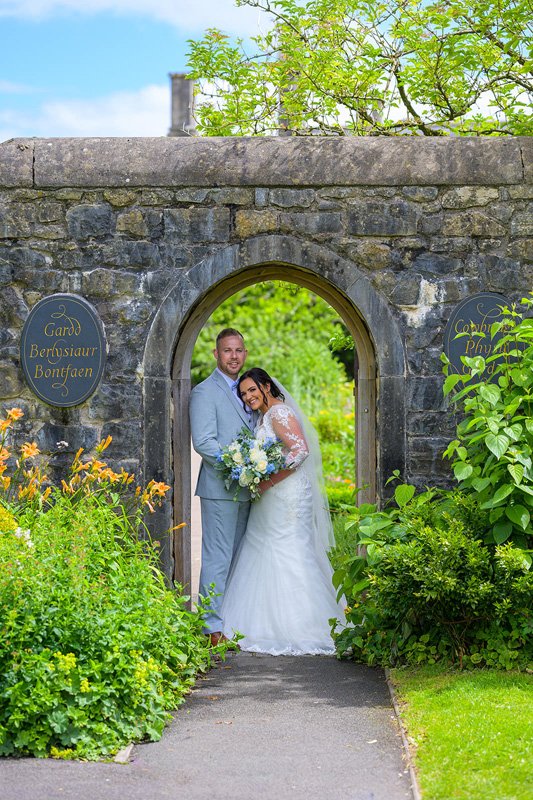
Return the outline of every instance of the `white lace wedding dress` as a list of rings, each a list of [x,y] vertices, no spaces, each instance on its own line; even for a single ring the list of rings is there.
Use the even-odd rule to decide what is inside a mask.
[[[276,437],[283,442],[288,464],[294,472],[268,489],[252,506],[246,531],[229,576],[221,611],[225,635],[231,638],[236,630],[245,635],[239,643],[242,650],[278,655],[331,654],[335,652],[330,632],[329,618],[344,616],[331,581],[332,572],[324,552],[319,551],[313,531],[313,496],[310,479],[301,465],[308,456],[308,449],[302,429],[294,412],[287,404],[274,404],[265,414],[255,433],[259,440]]]

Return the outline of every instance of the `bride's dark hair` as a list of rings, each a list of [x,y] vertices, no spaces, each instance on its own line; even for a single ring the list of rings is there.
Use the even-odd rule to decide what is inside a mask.
[[[265,403],[267,404],[266,394],[263,390],[263,387],[270,383],[270,391],[273,397],[277,398],[284,401],[285,397],[272,378],[261,368],[255,367],[246,371],[240,376],[237,388],[237,391],[240,397],[240,387],[243,380],[248,379],[253,380],[261,392]]]

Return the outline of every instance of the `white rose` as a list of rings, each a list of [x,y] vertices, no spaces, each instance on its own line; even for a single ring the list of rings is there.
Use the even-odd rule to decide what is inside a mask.
[[[265,473],[268,465],[268,462],[265,457],[264,459],[257,462],[256,465],[257,470],[263,474]]]
[[[243,457],[241,453],[239,452],[234,452],[232,458],[233,462],[237,464],[241,464],[243,461]]]
[[[233,442],[228,446],[228,450],[231,452],[240,452],[241,448],[239,443],[237,442]]]
[[[239,485],[243,487],[244,487],[248,486],[251,482],[252,479],[248,472],[244,471],[240,474],[239,481]]]
[[[267,458],[264,450],[258,448],[254,448],[250,450],[250,457],[252,461],[257,462],[263,461]]]

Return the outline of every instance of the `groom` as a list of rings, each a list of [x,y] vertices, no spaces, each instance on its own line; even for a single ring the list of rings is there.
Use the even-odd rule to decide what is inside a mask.
[[[236,503],[233,499],[234,490],[226,490],[221,474],[215,469],[216,457],[221,448],[232,442],[245,424],[253,429],[253,418],[245,410],[237,392],[238,377],[247,357],[243,336],[234,328],[225,328],[218,334],[213,352],[217,366],[211,375],[192,390],[190,402],[190,417],[193,447],[203,457],[195,495],[200,496],[202,519],[202,562],[200,578],[200,594],[206,597],[213,582],[218,596],[214,597],[204,622],[212,644],[216,645],[223,636],[220,609],[231,562],[244,533],[250,509],[250,495],[248,489],[240,488]]]

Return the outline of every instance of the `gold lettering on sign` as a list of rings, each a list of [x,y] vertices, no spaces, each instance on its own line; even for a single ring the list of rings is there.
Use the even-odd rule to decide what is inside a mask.
[[[62,398],[66,398],[69,394],[69,387],[72,382],[93,377],[94,366],[83,366],[83,360],[98,358],[100,350],[98,346],[88,346],[76,341],[72,342],[72,338],[82,335],[82,325],[76,317],[67,315],[67,308],[65,304],[60,303],[57,310],[50,314],[49,320],[45,322],[42,329],[42,335],[52,341],[46,346],[42,346],[43,341],[30,343],[26,351],[28,359],[32,361],[31,375],[34,380],[52,380],[51,387],[60,390]],[[78,358],[82,363],[71,361]]]
[[[454,326],[455,334],[467,333],[471,335],[461,340],[464,344],[464,351],[462,355],[469,357],[481,356],[486,359],[493,354],[493,349],[498,340],[492,339],[490,333],[491,325],[502,317],[502,308],[498,305],[493,305],[486,309],[482,300],[475,308],[481,320],[475,322],[467,319],[458,319]],[[496,361],[486,366],[486,374],[493,375]],[[498,351],[502,355],[508,351],[508,346],[506,345]],[[463,375],[469,371],[469,367],[463,363],[462,368]]]

